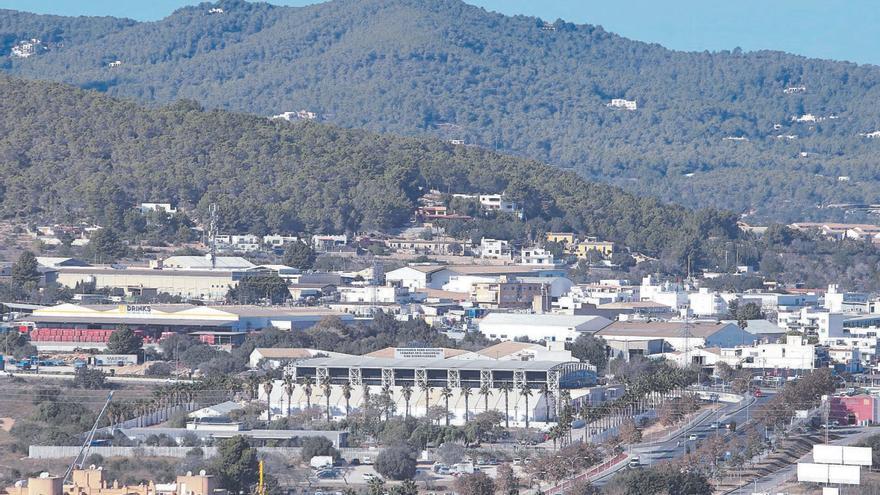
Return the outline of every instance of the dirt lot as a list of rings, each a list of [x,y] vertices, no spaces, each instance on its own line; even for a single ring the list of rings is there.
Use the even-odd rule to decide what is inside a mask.
[[[13,379],[4,375],[0,375],[0,433],[0,489],[15,480],[45,471],[62,474],[71,460],[28,460],[26,452],[15,451],[16,439],[9,431],[16,422],[32,420],[36,411],[33,399],[37,391],[41,388],[54,387],[62,390],[61,401],[74,402],[96,412],[102,407],[107,395],[107,390],[92,390],[70,389],[58,380],[22,379]],[[132,386],[126,385],[116,389],[114,400],[129,401],[151,396],[150,388],[139,384]]]

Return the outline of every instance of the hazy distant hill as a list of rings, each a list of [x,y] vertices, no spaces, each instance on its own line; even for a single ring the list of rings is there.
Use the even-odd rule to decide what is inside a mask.
[[[710,205],[777,218],[836,217],[840,211],[815,208],[827,203],[876,201],[880,188],[879,139],[858,135],[880,130],[880,68],[804,58],[777,52],[684,53],[622,38],[596,27],[490,13],[456,0],[340,0],[300,9],[232,1],[181,9],[159,22],[35,16],[0,10],[1,65],[11,74],[62,81],[144,101],[166,102],[191,97],[207,106],[266,115],[306,109],[335,124],[411,135],[424,133],[536,158],[627,189],[691,205]],[[10,39],[43,36],[50,31],[58,42],[48,52],[25,59],[9,58]],[[615,97],[637,101],[637,111],[605,106]],[[119,68],[106,66],[115,59],[124,62]],[[218,5],[225,13],[209,14]]]
[[[312,122],[292,123],[216,110],[203,112],[194,102],[183,101],[168,107],[148,109],[97,93],[53,83],[26,81],[0,76],[0,211],[2,217],[90,220],[125,231],[140,221],[133,208],[140,201],[169,201],[199,216],[212,202],[218,205],[222,230],[236,232],[357,232],[406,226],[419,197],[428,187],[453,192],[506,192],[525,208],[527,222],[501,218],[485,222],[481,231],[484,236],[508,227],[516,238],[549,230],[569,229],[621,242],[637,250],[675,260],[713,236],[738,237],[734,216],[706,211],[695,212],[650,198],[638,198],[608,185],[590,183],[572,174],[532,161],[431,139],[384,136],[364,131],[340,129]]]

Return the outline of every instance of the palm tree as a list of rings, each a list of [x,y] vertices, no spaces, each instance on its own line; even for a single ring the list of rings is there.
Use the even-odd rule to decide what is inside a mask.
[[[325,396],[326,406],[326,415],[328,423],[331,421],[330,397],[332,390],[332,386],[330,383],[329,379],[324,381],[322,386],[322,390]]]
[[[311,401],[312,389],[314,382],[311,377],[305,376],[302,381],[304,391],[306,396],[307,404],[307,410],[311,410]]]
[[[504,394],[505,418],[505,428],[509,430],[509,394],[512,390],[512,385],[508,382],[503,382],[499,388]]]
[[[294,392],[295,388],[295,383],[291,375],[285,374],[283,380],[283,390],[288,399],[287,410],[287,416],[290,417],[291,413],[292,396]]]
[[[562,417],[558,417],[558,422],[562,420],[566,432],[568,436],[568,443],[572,444],[572,427],[574,416],[573,406],[571,404],[571,394],[569,390],[563,390],[559,392],[559,400],[562,411]]]
[[[371,394],[370,387],[366,382],[362,386],[362,397],[363,395],[362,403],[362,407],[364,410],[366,412],[370,405]]]
[[[390,410],[392,403],[391,393],[391,389],[390,385],[386,383],[382,387],[382,402],[385,414],[385,419],[387,422],[390,418]]]
[[[256,400],[258,395],[259,388],[260,382],[260,377],[252,374],[253,375],[249,375],[247,381],[250,394],[251,400]],[[174,391],[173,396],[175,399],[175,403],[179,399],[180,389]]]
[[[426,382],[420,384],[420,387],[425,394],[425,418],[428,418],[429,414],[430,398],[433,388]]]
[[[410,384],[407,383],[402,386],[401,390],[401,394],[405,402],[405,419],[409,419],[410,409],[410,403],[411,397],[413,392]]]
[[[445,426],[449,426],[450,422],[449,415],[449,399],[452,395],[452,391],[448,386],[444,386],[441,390],[441,396],[445,401]]]
[[[593,419],[593,412],[591,407],[587,404],[583,404],[579,411],[579,415],[581,419],[585,421],[584,430],[584,442],[586,443],[588,440],[590,428],[590,424]]]
[[[550,421],[550,403],[553,395],[546,383],[542,383],[540,389],[540,393],[544,396],[545,408],[545,421],[548,422]]]
[[[273,382],[271,379],[267,379],[267,380],[263,385],[263,389],[266,395],[267,405],[267,421],[271,423],[271,393],[273,389]]]
[[[464,418],[466,424],[469,420],[469,399],[472,394],[471,388],[466,386],[460,389],[460,396],[464,398],[465,406],[465,411]]]
[[[557,441],[561,439],[563,435],[562,429],[559,425],[555,425],[550,428],[548,436],[552,439],[553,443],[553,449],[556,450],[557,448]]]
[[[529,427],[529,399],[532,395],[532,391],[528,384],[524,382],[521,387],[520,392],[521,396],[525,399],[525,426],[527,430]]]
[[[342,387],[342,395],[345,401],[346,419],[348,419],[350,411],[350,400],[352,392],[352,387],[350,382],[345,382]]]
[[[489,409],[489,398],[492,394],[492,391],[488,383],[481,385],[478,393],[484,398],[484,412],[487,412]]]

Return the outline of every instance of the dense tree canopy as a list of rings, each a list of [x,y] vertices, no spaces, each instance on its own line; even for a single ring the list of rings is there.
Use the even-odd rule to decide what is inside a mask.
[[[270,115],[307,109],[338,125],[405,134],[428,134],[539,159],[632,190],[691,205],[708,205],[779,218],[843,215],[842,210],[817,208],[820,204],[870,201],[876,198],[878,167],[875,157],[880,140],[860,135],[880,129],[880,69],[767,51],[677,52],[616,36],[597,26],[545,21],[527,16],[508,17],[454,0],[340,0],[299,8],[226,0],[217,3],[226,13],[209,16],[207,4],[183,8],[161,21],[141,23],[113,18],[66,18],[0,10],[0,68],[25,77],[51,79],[150,102],[165,103],[188,97],[210,107]],[[15,42],[35,37],[45,40],[47,49],[27,59],[5,57]],[[606,106],[615,97],[637,102],[635,112]],[[212,158],[196,152],[186,163],[190,167]],[[109,148],[96,147],[95,157],[104,156]],[[121,67],[107,67],[117,59]]]
[[[256,449],[252,448],[247,439],[241,435],[218,441],[218,455],[213,459],[214,471],[218,477],[220,486],[232,493],[237,493],[241,491],[248,492],[258,479],[258,461]]]
[[[0,193],[0,215],[7,217],[52,217],[71,220],[89,219],[107,227],[94,233],[90,247],[97,258],[117,257],[125,251],[117,233],[126,231],[126,213],[140,201],[167,201],[188,209],[194,217],[204,217],[210,203],[217,204],[220,230],[235,232],[354,232],[403,226],[411,218],[417,199],[427,188],[463,192],[501,192],[509,189],[533,216],[511,222],[530,231],[569,229],[622,243],[649,254],[680,260],[704,239],[737,237],[736,216],[709,210],[691,211],[647,198],[638,198],[609,186],[586,182],[576,175],[529,161],[431,139],[404,138],[338,129],[312,123],[293,124],[220,111],[207,112],[185,101],[162,109],[149,110],[95,93],[43,82],[26,82],[0,76],[0,111],[0,173],[5,178]]]
[[[128,327],[121,327],[111,333],[107,346],[107,350],[113,354],[136,354],[143,348],[143,338]]]

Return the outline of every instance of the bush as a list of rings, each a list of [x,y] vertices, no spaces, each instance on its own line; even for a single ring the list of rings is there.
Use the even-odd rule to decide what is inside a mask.
[[[463,475],[457,478],[454,483],[455,492],[460,495],[493,495],[495,492],[495,482],[485,474],[481,472]]]
[[[375,464],[375,470],[385,477],[396,480],[410,479],[414,477],[416,472],[416,457],[412,449],[406,446],[395,446],[383,450],[377,457]]]
[[[302,440],[302,448],[301,455],[303,462],[308,463],[314,456],[332,456],[334,461],[339,459],[340,455],[337,449],[335,449],[331,441],[324,437],[307,437]]]
[[[85,367],[77,369],[73,381],[73,386],[77,388],[92,389],[102,389],[105,385],[105,374],[100,370]]]
[[[145,371],[145,375],[147,376],[166,377],[172,375],[173,368],[170,363],[162,362],[155,362],[150,364]]]

